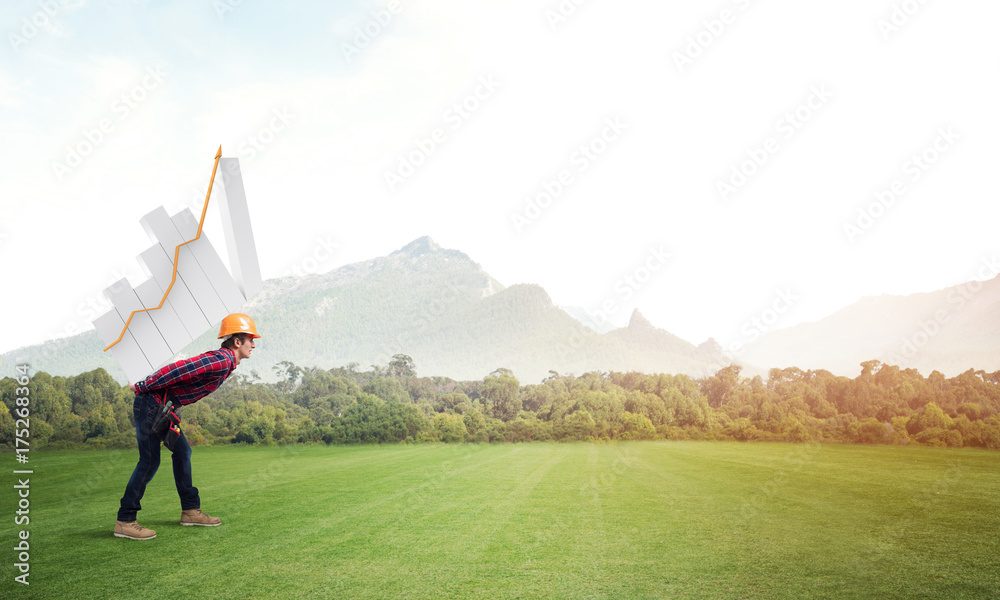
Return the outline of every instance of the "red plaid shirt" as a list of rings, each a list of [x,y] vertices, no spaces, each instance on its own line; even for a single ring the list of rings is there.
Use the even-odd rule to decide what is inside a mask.
[[[219,387],[236,367],[235,354],[230,350],[221,348],[216,350],[212,350],[188,359],[181,360],[163,367],[140,382],[134,383],[136,392],[153,394],[159,402],[163,404],[165,391],[169,389],[182,406],[196,402]]]

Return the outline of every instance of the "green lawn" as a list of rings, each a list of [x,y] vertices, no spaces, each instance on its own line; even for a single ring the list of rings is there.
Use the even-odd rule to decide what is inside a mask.
[[[742,598],[948,599],[1000,598],[1000,453],[962,449],[683,442],[638,442],[613,444],[433,445],[374,447],[195,447],[194,482],[200,488],[205,511],[224,520],[220,528],[181,527],[168,454],[145,496],[139,523],[157,530],[158,538],[141,542],[112,537],[117,504],[138,454],[134,451],[31,452],[31,587],[13,583],[16,535],[11,453],[0,455],[7,464],[4,489],[2,597],[71,599],[298,598]]]

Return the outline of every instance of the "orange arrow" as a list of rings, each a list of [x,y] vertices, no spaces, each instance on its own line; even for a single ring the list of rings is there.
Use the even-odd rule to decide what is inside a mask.
[[[204,221],[207,213],[207,209],[215,178],[218,164],[221,157],[221,144],[216,155],[209,186],[206,196],[196,235],[195,237],[176,246],[174,255],[172,276],[171,281],[160,301],[159,305],[153,308],[142,309],[134,311],[130,314],[117,340],[116,340],[103,349],[105,352],[121,341],[132,319],[137,313],[161,309],[176,280],[180,248],[185,245],[199,239],[202,231]]]

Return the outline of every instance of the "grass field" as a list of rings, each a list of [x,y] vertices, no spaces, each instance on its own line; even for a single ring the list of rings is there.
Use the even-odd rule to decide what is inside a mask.
[[[168,455],[146,493],[139,523],[157,530],[158,538],[141,542],[112,537],[118,502],[137,456],[135,450],[31,453],[30,587],[15,583],[15,490],[4,483],[2,597],[70,599],[297,598],[771,598],[920,599],[1000,598],[1000,453],[962,449],[685,442],[638,442],[613,444],[435,445],[373,447],[196,447],[193,473],[206,512],[223,518],[220,528],[181,527]]]

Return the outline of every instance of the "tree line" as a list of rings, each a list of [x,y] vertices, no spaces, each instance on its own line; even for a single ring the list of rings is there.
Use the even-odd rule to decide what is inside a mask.
[[[861,373],[852,379],[821,370],[771,369],[767,377],[742,377],[740,367],[732,364],[707,377],[696,379],[683,375],[606,372],[561,375],[553,371],[539,384],[522,385],[509,369],[499,368],[478,381],[457,381],[444,377],[418,377],[411,357],[397,353],[387,365],[360,370],[357,363],[326,370],[282,362],[274,367],[278,382],[263,383],[256,372],[234,375],[213,394],[181,410],[183,431],[192,444],[390,443],[409,442],[516,442],[572,440],[647,440],[670,439],[886,444],[903,444],[1000,449],[1000,373],[970,370],[950,379],[936,371],[928,376],[874,360],[861,363]],[[67,377],[36,373],[29,380],[31,448],[134,448],[133,394],[102,369]],[[0,379],[0,444],[12,448],[17,430],[25,425],[14,418],[16,379]]]

